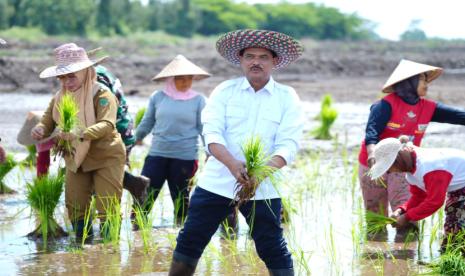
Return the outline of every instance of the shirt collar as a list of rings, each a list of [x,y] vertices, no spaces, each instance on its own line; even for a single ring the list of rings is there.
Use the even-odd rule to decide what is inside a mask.
[[[275,82],[272,76],[270,76],[270,78],[266,85],[260,90],[264,90],[270,93],[271,94],[273,94],[275,86]],[[244,80],[241,85],[240,89],[243,90],[247,90],[254,91],[253,87],[251,85],[247,79],[248,78],[244,77]]]

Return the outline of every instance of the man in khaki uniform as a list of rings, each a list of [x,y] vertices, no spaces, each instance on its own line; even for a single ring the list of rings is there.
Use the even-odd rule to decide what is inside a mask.
[[[65,199],[69,217],[72,222],[78,238],[82,238],[85,229],[90,232],[93,228],[83,229],[88,224],[84,220],[85,215],[90,206],[90,202],[93,194],[97,196],[96,205],[101,223],[105,223],[108,208],[114,208],[115,204],[120,202],[122,193],[122,183],[125,161],[125,148],[120,136],[115,127],[117,106],[117,99],[111,92],[100,87],[96,80],[96,75],[93,66],[96,62],[88,60],[85,50],[74,44],[66,44],[54,49],[58,65],[45,69],[41,74],[42,78],[57,76],[62,84],[62,88],[51,101],[39,124],[30,132],[33,138],[39,140],[52,135],[60,119],[57,106],[63,95],[67,93],[73,96],[79,107],[79,124],[85,129],[78,135],[71,133],[58,133],[58,138],[72,142],[75,152],[70,155],[65,155],[66,173]]]

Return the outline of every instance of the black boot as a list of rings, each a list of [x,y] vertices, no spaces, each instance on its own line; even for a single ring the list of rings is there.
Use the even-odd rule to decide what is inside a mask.
[[[171,265],[170,270],[168,275],[171,276],[190,276],[194,274],[196,267],[180,261],[173,259]]]
[[[123,188],[129,191],[133,197],[134,201],[138,204],[142,204],[146,201],[147,197],[147,190],[150,184],[150,179],[144,176],[135,176],[125,171],[124,175],[123,184]]]
[[[89,219],[88,223],[87,221],[87,228],[85,220],[77,220],[73,227],[75,231],[76,235],[76,241],[81,242],[84,240],[84,242],[88,242],[92,240],[94,236],[92,225],[92,219]]]

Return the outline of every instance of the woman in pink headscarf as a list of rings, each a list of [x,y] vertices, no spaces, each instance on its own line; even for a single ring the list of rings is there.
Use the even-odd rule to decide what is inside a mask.
[[[152,132],[152,144],[148,155],[145,160],[142,175],[150,178],[149,199],[145,202],[143,207],[146,213],[149,213],[165,181],[167,181],[175,208],[175,218],[178,223],[182,222],[187,212],[189,193],[188,184],[190,179],[194,174],[197,168],[198,150],[198,139],[202,131],[200,116],[202,110],[205,105],[205,98],[191,88],[193,80],[197,80],[209,77],[209,74],[188,60],[180,54],[168,64],[153,80],[166,82],[163,90],[155,92],[151,95],[147,110],[136,131],[136,144],[141,144],[145,136]]]

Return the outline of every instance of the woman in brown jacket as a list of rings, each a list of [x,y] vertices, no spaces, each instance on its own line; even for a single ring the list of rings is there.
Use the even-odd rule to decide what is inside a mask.
[[[58,139],[71,141],[75,153],[65,155],[66,171],[65,201],[69,216],[78,239],[82,238],[85,230],[89,238],[93,236],[91,224],[84,221],[84,217],[90,206],[92,195],[96,195],[96,205],[101,225],[105,222],[108,209],[115,205],[115,201],[120,203],[122,192],[122,183],[125,160],[125,148],[120,136],[115,127],[117,108],[117,99],[112,93],[98,84],[96,79],[96,75],[93,65],[103,60],[91,61],[88,57],[85,50],[70,42],[55,49],[56,66],[49,67],[40,74],[41,78],[57,77],[61,84],[61,88],[52,99],[39,124],[31,130],[31,136],[38,141],[52,135],[60,119],[57,106],[63,96],[68,93],[72,95],[79,107],[78,118],[78,124],[82,130],[75,133],[69,133],[57,132]],[[109,231],[101,231],[104,236]],[[85,225],[89,225],[88,229],[84,229]]]

